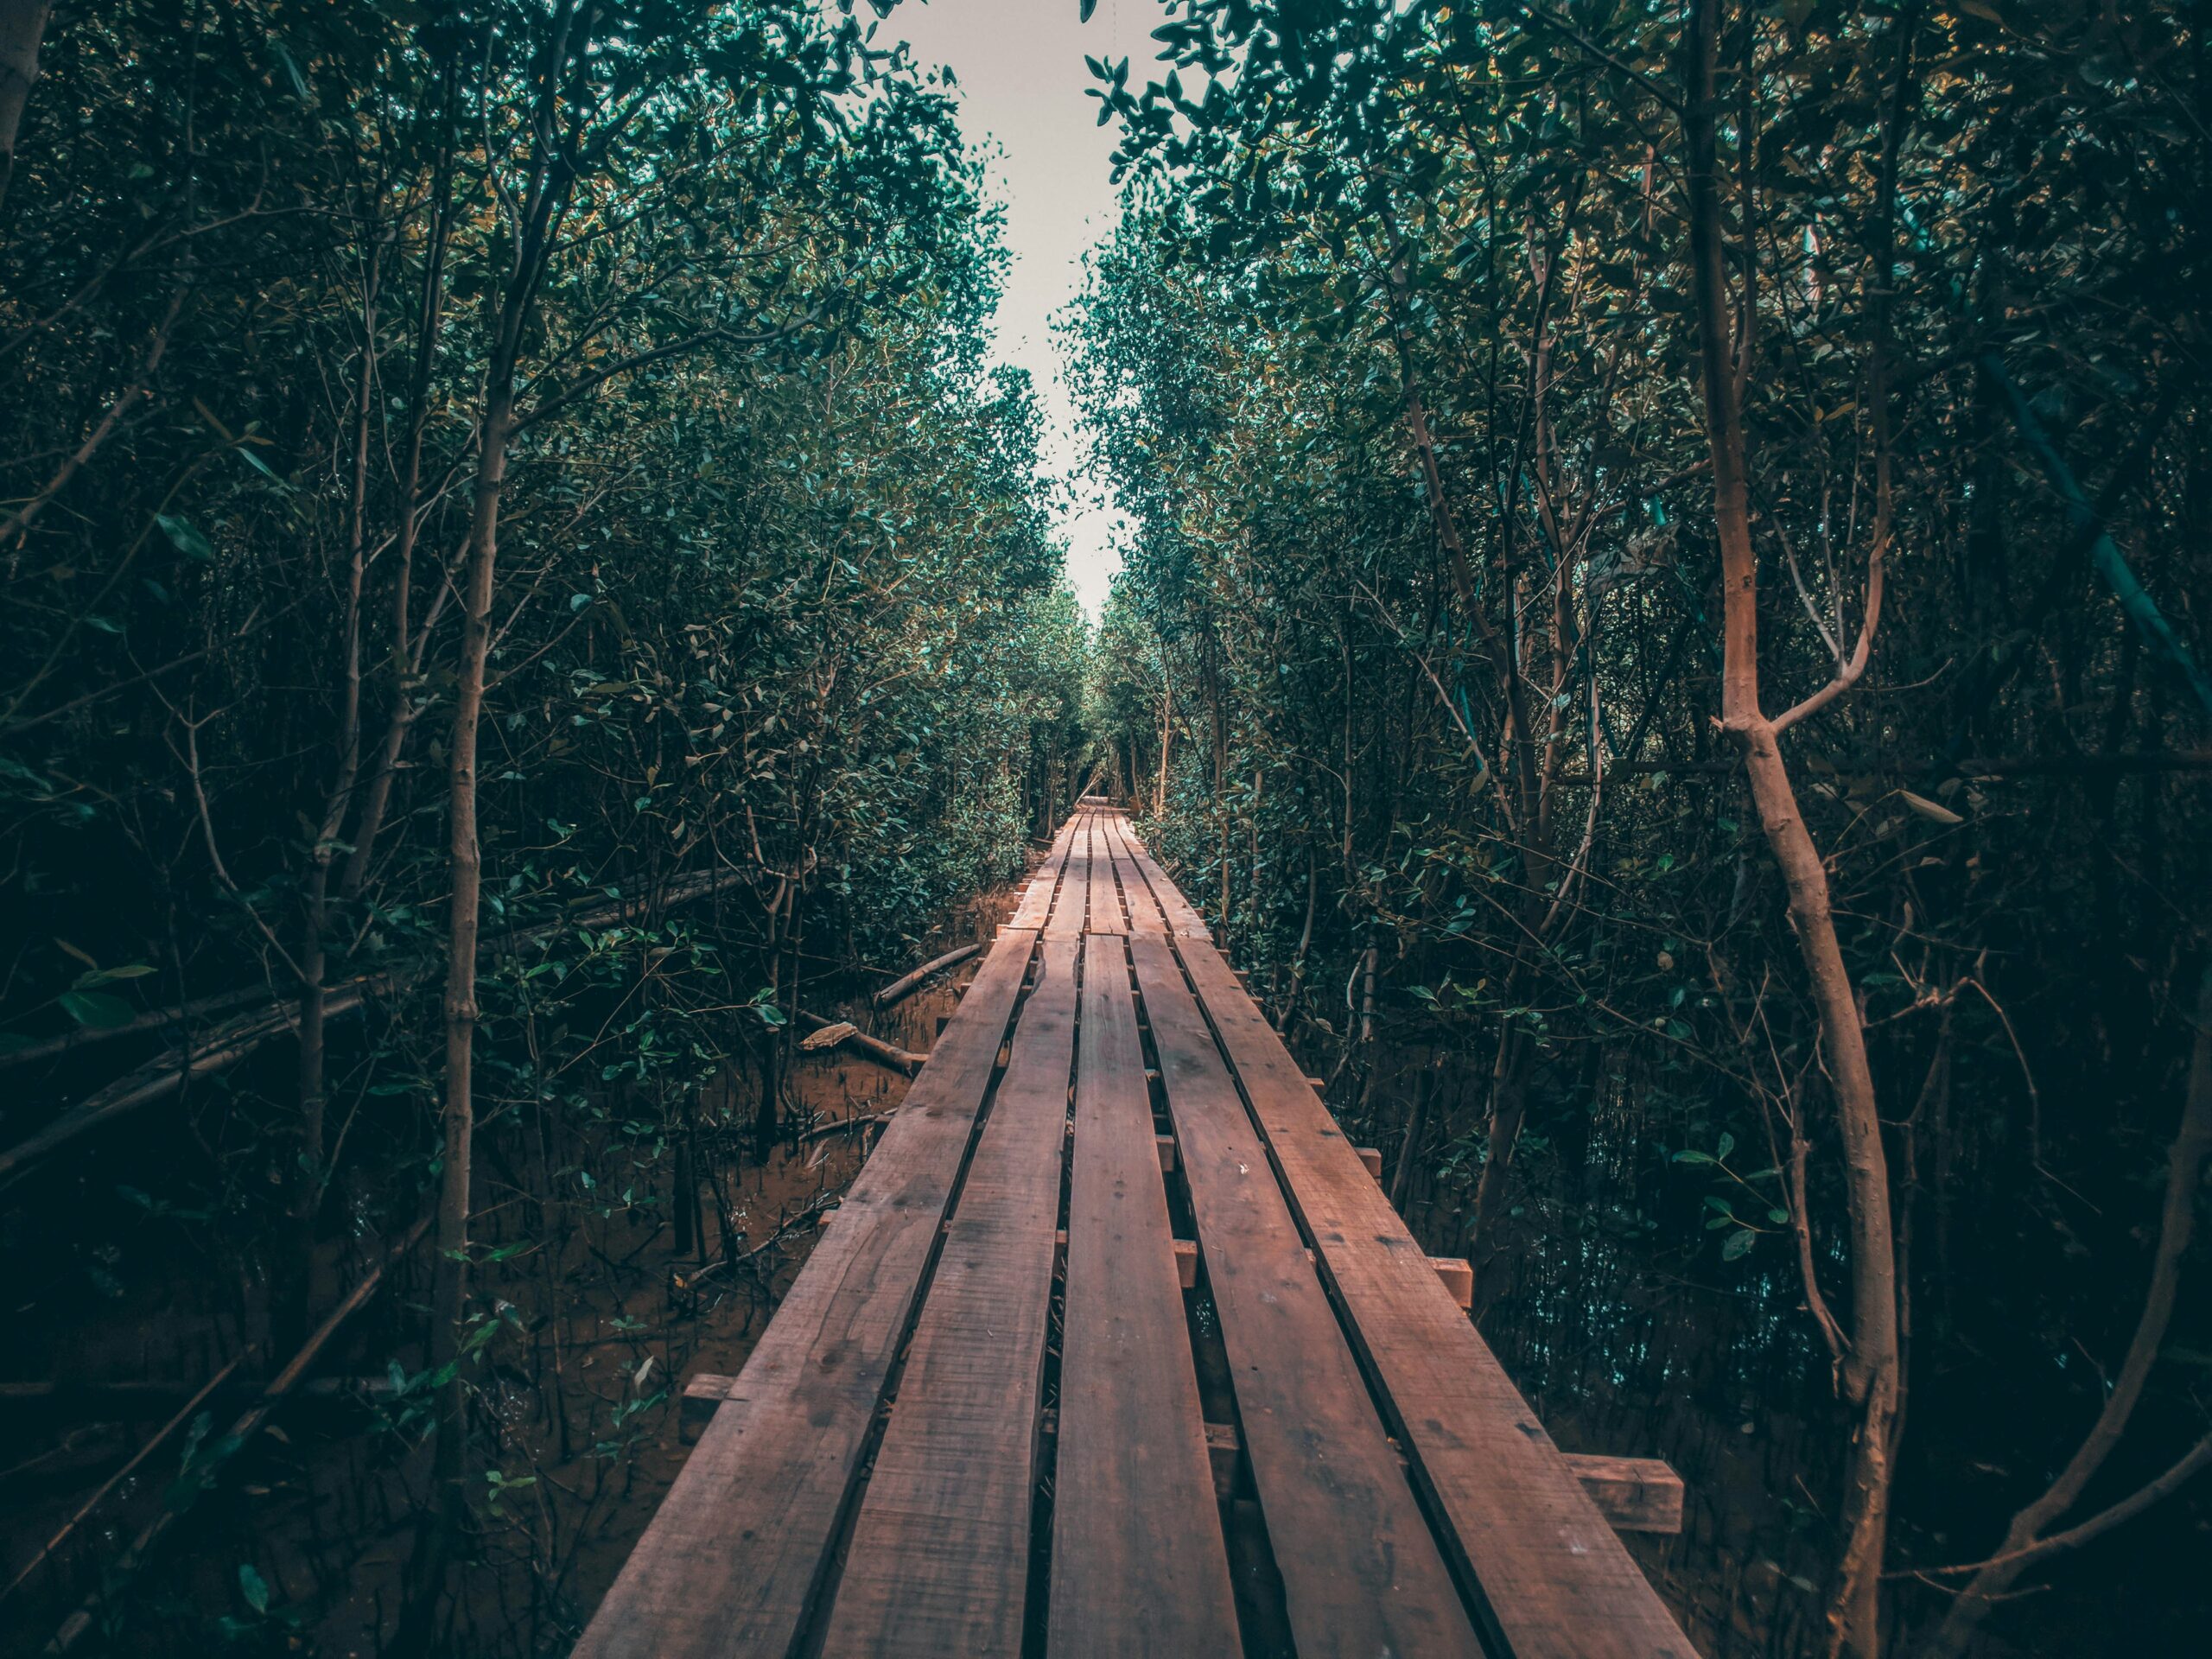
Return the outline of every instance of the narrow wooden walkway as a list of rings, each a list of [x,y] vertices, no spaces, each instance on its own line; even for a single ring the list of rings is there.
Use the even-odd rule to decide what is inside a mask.
[[[738,1378],[709,1385],[721,1397],[687,1465],[575,1650],[586,1659],[757,1656],[1472,1656],[1688,1659],[1693,1651],[1612,1531],[1649,1517],[1638,1465],[1561,1456],[1482,1341],[1438,1266],[1424,1255],[1187,904],[1116,811],[1084,808],[1062,830],[899,1109]]]

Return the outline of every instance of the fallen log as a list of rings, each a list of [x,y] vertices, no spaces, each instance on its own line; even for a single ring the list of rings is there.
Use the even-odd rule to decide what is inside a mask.
[[[211,1481],[223,1460],[248,1444],[276,1408],[296,1389],[327,1344],[348,1319],[372,1299],[386,1272],[428,1233],[433,1217],[426,1216],[411,1226],[328,1315],[262,1393],[261,1398],[233,1421],[198,1478],[204,1484]],[[184,1510],[166,1506],[141,1531],[103,1576],[104,1585],[120,1584],[136,1569]],[[96,1591],[64,1622],[48,1645],[48,1652],[67,1652],[91,1630],[103,1592]]]
[[[297,999],[278,999],[213,1028],[194,1043],[156,1058],[63,1111],[40,1131],[0,1153],[0,1185],[4,1185],[40,1159],[87,1132],[177,1091],[189,1078],[229,1067],[249,1057],[269,1041],[296,1028]],[[745,880],[743,872],[709,872],[671,884],[661,892],[603,904],[493,939],[494,946],[515,950],[572,926],[607,927],[628,920],[658,904],[672,905],[709,895]],[[433,958],[337,984],[325,994],[326,1020],[361,1010],[370,1000],[415,984],[442,967]]]
[[[798,1019],[821,1033],[843,1024],[848,1029],[838,1039],[839,1045],[850,1047],[858,1052],[910,1077],[918,1072],[929,1056],[903,1050],[850,1028],[849,1022],[833,1022],[819,1015],[800,1010]]]
[[[980,952],[983,947],[979,942],[963,946],[938,957],[874,994],[872,1004],[878,1010],[889,1007],[916,990],[934,976],[957,965]]]

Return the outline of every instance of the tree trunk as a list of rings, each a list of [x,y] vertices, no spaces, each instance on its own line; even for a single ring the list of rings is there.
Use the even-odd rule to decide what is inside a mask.
[[[441,149],[434,191],[435,201],[416,338],[409,409],[408,445],[395,527],[391,648],[391,699],[375,765],[364,791],[340,892],[349,899],[364,890],[407,738],[416,717],[410,683],[421,665],[411,613],[411,567],[420,528],[423,452],[428,421],[431,373],[442,330],[446,259],[452,231],[450,145]]]
[[[1857,1003],[1832,916],[1825,864],[1800,814],[1774,725],[1761,711],[1758,651],[1758,570],[1748,513],[1747,455],[1738,399],[1746,363],[1738,361],[1726,274],[1714,123],[1719,0],[1695,0],[1691,16],[1685,114],[1690,226],[1706,419],[1712,463],[1725,599],[1722,729],[1740,752],[1766,841],[1788,886],[1789,910],[1815,1006],[1845,1157],[1853,1292],[1851,1342],[1838,1369],[1840,1390],[1859,1413],[1846,1471],[1845,1542],[1828,1617],[1828,1653],[1874,1659],[1879,1646],[1879,1586],[1894,1468],[1891,1439],[1900,1382],[1897,1291],[1888,1177],[1876,1097]]]
[[[353,470],[347,531],[347,591],[340,642],[341,679],[334,773],[310,856],[303,894],[296,1080],[299,1151],[296,1168],[290,1173],[289,1237],[273,1279],[274,1330],[281,1349],[295,1347],[307,1334],[316,1217],[325,1187],[326,1036],[328,902],[337,840],[350,809],[359,776],[361,744],[361,613],[365,559],[365,515],[373,394],[377,362],[375,315],[378,261],[372,251],[364,292],[364,345],[355,410]]]
[[[1163,698],[1160,721],[1160,740],[1159,766],[1154,795],[1154,817],[1158,817],[1165,815],[1168,788],[1173,727],[1173,678],[1166,676],[1163,664]]]

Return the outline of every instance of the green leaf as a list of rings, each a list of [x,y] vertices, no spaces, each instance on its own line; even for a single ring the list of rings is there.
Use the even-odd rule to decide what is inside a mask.
[[[265,1614],[268,1611],[270,1598],[270,1586],[254,1567],[251,1563],[240,1565],[237,1573],[241,1593],[251,1608],[257,1614]]]
[[[1911,810],[1922,817],[1937,823],[1948,826],[1960,824],[1965,822],[1962,816],[1936,802],[1906,790],[1898,790],[1897,795]]]
[[[1725,1132],[1719,1136],[1714,1157],[1716,1162],[1725,1162],[1735,1147],[1736,1143],[1733,1135]]]
[[[97,1029],[114,1029],[127,1024],[135,1015],[135,1011],[129,1003],[118,997],[94,991],[72,990],[61,994],[58,1000],[63,1009],[81,1026]]]
[[[205,562],[212,562],[216,556],[215,550],[206,536],[182,518],[157,513],[156,522],[179,551],[189,557]]]
[[[1739,1230],[1732,1236],[1722,1248],[1723,1260],[1733,1261],[1740,1258],[1751,1250],[1755,1242],[1756,1236],[1749,1230]]]
[[[237,451],[249,464],[281,488],[288,491],[292,487],[286,480],[279,476],[247,446],[241,443]]]

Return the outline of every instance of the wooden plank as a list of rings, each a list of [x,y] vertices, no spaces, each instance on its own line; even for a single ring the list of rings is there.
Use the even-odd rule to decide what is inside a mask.
[[[1055,890],[1069,854],[1077,826],[1072,817],[1056,834],[1050,850],[1032,876],[1007,925],[1020,929],[1041,929],[1048,918]]]
[[[1300,1240],[1258,1136],[1165,939],[1132,938],[1131,952],[1156,1048],[1267,1533],[1285,1586],[1290,1623],[1301,1653],[1468,1656],[1478,1651],[1467,1612],[1378,1417],[1353,1355]]]
[[[1091,813],[1077,812],[1069,821],[1071,838],[1063,878],[1043,931],[1046,938],[1079,939],[1085,925],[1090,865]]]
[[[1141,841],[1124,824],[1123,830],[1133,861],[1147,881],[1166,918],[1168,931],[1176,937],[1211,941],[1211,929],[1198,912],[1166,876]]]
[[[1114,881],[1109,830],[1112,815],[1095,809],[1086,814],[1090,820],[1089,903],[1086,922],[1086,931],[1110,934],[1126,931],[1119,895]]]
[[[1132,855],[1126,818],[1116,812],[1107,823],[1107,837],[1109,855],[1126,914],[1128,931],[1134,934],[1157,936],[1165,932],[1165,925],[1157,904]]]
[[[1694,1659],[1694,1651],[1379,1188],[1283,1044],[1210,944],[1185,935],[1176,946],[1240,1078],[1370,1370],[1402,1426],[1415,1471],[1433,1493],[1506,1648],[1520,1659]]]
[[[1175,1262],[1128,967],[1119,939],[1096,935],[1086,942],[1071,1177],[1047,1648],[1053,1659],[1234,1654],[1239,1647],[1230,1580]]]
[[[1680,1476],[1664,1459],[1616,1458],[1599,1455],[1567,1453],[1564,1459],[1587,1496],[1615,1530],[1677,1534],[1682,1528],[1686,1487]]]
[[[1114,874],[1111,834],[1117,815],[1105,810],[1090,812],[1092,836],[1090,843],[1089,931],[1103,934],[1120,934],[1128,931]]]
[[[1017,1017],[1009,1060],[970,1161],[898,1384],[893,1411],[866,1486],[821,1652],[829,1659],[1019,1655],[1024,1616],[1040,1403],[1077,1009],[1077,941],[1046,939],[1034,987]]]
[[[844,1200],[837,1224],[823,1235],[574,1652],[582,1659],[702,1659],[788,1653],[815,1594],[898,1344],[903,1337],[1032,953],[1035,932],[1007,928],[1000,938]]]

